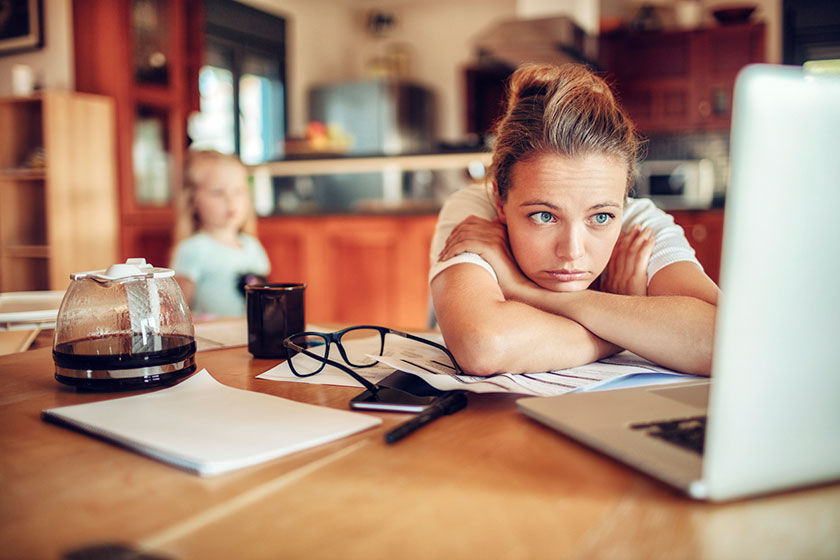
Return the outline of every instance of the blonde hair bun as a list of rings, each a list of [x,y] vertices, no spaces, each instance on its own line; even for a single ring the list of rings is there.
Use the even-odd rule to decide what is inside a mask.
[[[617,157],[626,163],[628,169],[627,190],[633,184],[636,164],[641,154],[642,142],[637,133],[635,126],[619,105],[607,82],[583,65],[569,64],[558,66],[543,64],[529,64],[518,68],[510,77],[506,113],[496,124],[493,162],[490,171],[500,197],[504,201],[509,187],[510,168],[516,163],[538,153],[552,153],[572,157],[590,153],[601,153]]]

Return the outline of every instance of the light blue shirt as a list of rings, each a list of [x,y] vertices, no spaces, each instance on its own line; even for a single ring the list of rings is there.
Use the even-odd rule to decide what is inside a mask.
[[[177,276],[186,277],[195,283],[195,290],[192,301],[188,302],[193,314],[209,314],[219,316],[245,316],[245,297],[239,286],[240,279],[243,274],[267,275],[270,270],[270,264],[265,250],[257,239],[247,234],[239,234],[240,248],[231,247],[221,243],[206,233],[198,233],[183,241],[177,246],[173,256],[172,266]]]

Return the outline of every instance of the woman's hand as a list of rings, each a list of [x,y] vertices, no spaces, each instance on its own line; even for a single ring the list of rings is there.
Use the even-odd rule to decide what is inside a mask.
[[[439,260],[444,261],[464,252],[471,252],[479,255],[492,266],[497,276],[499,284],[506,296],[516,287],[530,282],[522,273],[515,261],[509,246],[506,226],[497,220],[490,221],[471,215],[454,228],[447,239],[445,247],[439,256]]]
[[[655,238],[649,229],[643,229],[636,225],[629,231],[620,236],[614,248],[610,260],[607,265],[605,278],[602,278],[601,291],[624,295],[647,295],[647,268],[652,251],[655,245]]]

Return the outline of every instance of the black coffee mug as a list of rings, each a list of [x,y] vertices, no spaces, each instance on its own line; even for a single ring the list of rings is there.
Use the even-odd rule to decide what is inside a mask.
[[[282,342],[285,338],[305,330],[304,295],[306,285],[301,283],[277,283],[245,286],[247,320],[248,326],[248,350],[256,358],[286,358]]]

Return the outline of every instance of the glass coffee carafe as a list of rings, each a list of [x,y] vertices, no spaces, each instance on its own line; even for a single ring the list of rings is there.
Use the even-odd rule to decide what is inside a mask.
[[[143,259],[129,259],[125,263],[113,265],[106,270],[83,272],[71,275],[72,281],[62,301],[57,317],[53,348],[56,379],[62,383],[86,390],[120,390],[150,387],[174,383],[196,371],[194,330],[189,310],[182,292],[174,278],[174,270],[154,267]]]

